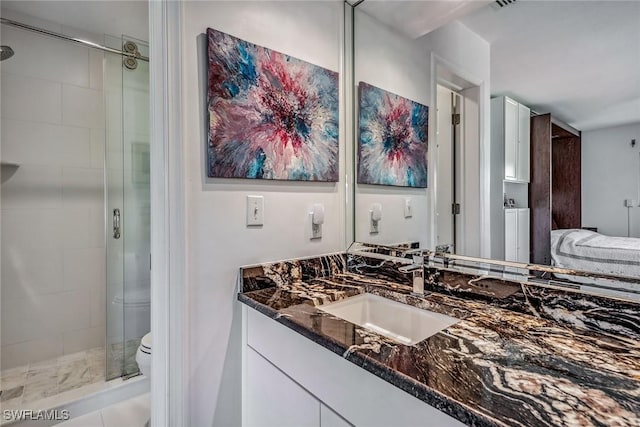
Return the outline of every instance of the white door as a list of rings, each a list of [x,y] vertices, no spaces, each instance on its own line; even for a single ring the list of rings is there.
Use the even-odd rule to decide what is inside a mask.
[[[245,409],[246,427],[320,427],[320,402],[313,396],[251,348],[247,347],[246,400],[247,404]]]
[[[517,209],[505,209],[505,261],[518,261],[518,218]]]
[[[516,180],[517,178],[516,164],[518,159],[518,150],[517,152],[518,138],[519,106],[515,101],[505,98],[504,112],[505,150],[505,180]]]
[[[517,209],[517,262],[529,263],[529,253],[530,231],[530,213],[529,209]]]
[[[517,160],[516,171],[517,179],[521,181],[528,182],[530,181],[530,109],[520,104],[518,106],[518,139]]]
[[[453,157],[453,137],[452,116],[453,112],[451,99],[454,92],[438,84],[437,91],[437,162],[436,166],[437,196],[436,208],[437,222],[437,228],[436,245],[449,244],[454,242],[454,224],[452,210],[452,206],[454,202]]]
[[[329,408],[323,404],[321,404],[320,415],[320,427],[353,427],[353,425],[348,422]]]

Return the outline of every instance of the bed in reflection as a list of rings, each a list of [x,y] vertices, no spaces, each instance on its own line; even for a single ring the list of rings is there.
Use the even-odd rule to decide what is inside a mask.
[[[626,277],[640,277],[640,238],[607,236],[593,231],[581,229],[560,229],[551,231],[551,254],[552,264],[558,267]],[[640,299],[640,282],[634,283],[598,279],[598,292],[605,292],[621,296]],[[596,284],[596,280],[586,277],[556,275],[560,278],[583,284],[582,288],[586,290],[597,290],[590,285]]]

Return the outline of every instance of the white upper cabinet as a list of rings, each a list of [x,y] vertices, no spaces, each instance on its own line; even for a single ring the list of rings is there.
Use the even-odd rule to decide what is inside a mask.
[[[516,165],[516,180],[526,182],[530,182],[530,109],[522,104],[518,104],[518,128],[517,151],[518,155]]]
[[[503,103],[504,112],[502,124],[504,131],[504,146],[505,160],[504,164],[505,172],[505,179],[510,180],[517,180],[517,170],[518,154],[517,150],[518,146],[517,142],[518,138],[518,104],[508,98],[504,98],[504,105]]]
[[[520,182],[529,182],[530,178],[530,109],[527,107],[507,97],[500,97],[492,99],[491,119],[492,121],[492,138],[496,138],[498,142],[504,147],[504,180]]]

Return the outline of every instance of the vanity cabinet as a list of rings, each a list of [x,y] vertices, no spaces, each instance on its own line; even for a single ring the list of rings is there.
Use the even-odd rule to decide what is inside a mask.
[[[462,427],[464,424],[387,382],[274,320],[251,308],[243,305],[243,356],[242,416],[244,427],[316,426],[327,427],[416,425],[446,427]]]
[[[505,260],[525,263],[529,263],[530,239],[530,214],[529,209],[520,208],[514,209],[505,209]]]
[[[297,427],[320,427],[321,404],[317,399],[288,377],[253,349],[248,348],[246,358],[246,370],[247,384],[246,391],[245,426],[259,427],[266,426]]]
[[[499,97],[491,100],[492,139],[494,144],[503,147],[504,163],[504,180],[524,183],[529,182],[530,176],[530,109],[523,105],[507,97]]]

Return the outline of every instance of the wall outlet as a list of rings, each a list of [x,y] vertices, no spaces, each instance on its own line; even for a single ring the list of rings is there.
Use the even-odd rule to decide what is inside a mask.
[[[262,226],[264,223],[264,196],[247,196],[246,213],[246,222],[247,226]]]
[[[625,199],[624,204],[624,206],[629,208],[630,207],[634,207],[636,204],[636,202],[632,199]]]
[[[370,211],[370,233],[375,234],[379,232],[379,224],[381,220],[382,216],[382,205],[379,203],[374,203]]]
[[[311,239],[318,239],[322,237],[322,226],[324,222],[325,214],[325,210],[324,205],[320,204],[314,204],[311,212],[310,212],[312,231]]]
[[[413,211],[412,210],[412,200],[411,198],[407,198],[405,199],[404,210],[404,217],[407,218],[411,218],[412,216]]]

